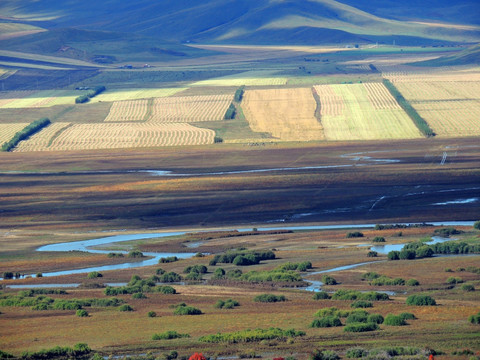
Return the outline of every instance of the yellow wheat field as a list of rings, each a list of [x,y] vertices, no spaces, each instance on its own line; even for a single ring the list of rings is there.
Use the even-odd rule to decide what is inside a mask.
[[[310,88],[298,88],[296,89],[280,89],[258,90],[249,90],[245,92],[242,108],[246,118],[252,130],[256,132],[265,132],[269,133],[276,138],[287,141],[298,141],[319,140],[324,138],[323,128],[314,115],[316,107],[316,103]]]
[[[10,141],[16,133],[20,131],[30,124],[28,123],[11,123],[9,124],[0,124],[0,146],[6,142]]]
[[[135,121],[140,121],[145,120],[148,113],[149,101],[145,99],[143,100],[117,101],[113,103],[107,116],[104,120],[106,122],[112,122]]]
[[[423,75],[401,76],[394,76],[390,78],[398,89],[430,126],[437,136],[453,137],[458,136],[480,136],[480,71],[466,71],[464,72],[449,72],[432,74],[428,76]]]
[[[74,104],[77,97],[86,93],[85,91],[69,90],[43,90],[39,91],[21,91],[3,92],[0,101],[0,108],[26,108],[49,107],[56,105],[61,105]]]
[[[174,97],[162,98],[154,98],[151,116],[148,121],[167,123],[210,121],[218,121],[223,119],[226,111],[233,99],[233,95],[209,95],[205,96]]]
[[[281,85],[286,85],[288,78],[280,76],[276,76],[277,70],[251,70],[253,71],[248,71],[237,74],[211,79],[201,81],[191,84],[191,86],[239,86],[243,85],[250,86],[258,86]]]
[[[110,90],[108,89],[90,100],[91,103],[100,102],[111,102],[128,100],[149,99],[149,98],[164,97],[170,96],[175,94],[186,89],[187,88],[162,88],[158,89],[116,89]]]
[[[59,150],[77,150],[98,149],[121,148],[167,146],[210,144],[214,142],[214,138],[215,134],[213,130],[197,128],[189,124],[167,124],[145,123],[98,123],[94,124],[75,124],[66,128],[53,139],[50,146],[39,147],[37,143],[36,151]],[[29,145],[27,140],[21,149],[20,147],[17,151],[28,151]]]
[[[28,151],[41,151],[47,149],[54,136],[58,135],[68,127],[72,124],[71,123],[65,122],[59,122],[57,123],[52,123],[48,126],[44,128],[40,131],[27,139],[28,140],[21,141],[13,151],[27,152]]]
[[[318,85],[313,88],[320,97],[321,120],[327,140],[360,140],[417,138],[422,136],[412,121],[393,98],[383,84],[350,84],[328,85]]]

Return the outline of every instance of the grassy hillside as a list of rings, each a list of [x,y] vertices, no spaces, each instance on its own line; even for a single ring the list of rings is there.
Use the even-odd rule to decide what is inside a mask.
[[[451,3],[441,0],[432,0],[427,4],[415,5],[410,1],[399,3],[389,0],[373,6],[357,0],[336,1],[332,0],[286,1],[253,0],[235,1],[210,0],[201,2],[191,0],[173,1],[140,0],[133,3],[111,0],[99,2],[91,0],[64,3],[60,11],[55,0],[28,1],[24,0],[5,0],[0,5],[1,12],[20,21],[49,28],[71,26],[89,29],[134,33],[150,36],[156,36],[173,41],[197,42],[252,43],[337,43],[391,41],[394,35],[398,44],[407,45],[411,39],[425,39],[446,42],[477,42],[480,38],[480,28],[478,24],[478,7],[473,0],[462,0]]]
[[[443,66],[466,65],[475,64],[480,65],[480,44],[477,44],[462,51],[454,55],[447,56],[443,56],[436,59],[420,62],[414,63],[414,65],[427,66]]]

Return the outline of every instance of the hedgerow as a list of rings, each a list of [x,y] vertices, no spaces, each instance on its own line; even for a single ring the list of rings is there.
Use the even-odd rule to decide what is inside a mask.
[[[106,90],[105,86],[101,85],[103,86],[98,86],[91,90],[87,93],[83,95],[78,96],[75,100],[75,103],[79,104],[87,102],[92,98]]]
[[[199,341],[210,343],[231,343],[254,342],[258,342],[264,340],[283,340],[287,338],[292,338],[306,335],[305,332],[292,329],[283,330],[279,328],[270,328],[268,329],[264,329],[246,330],[229,333],[221,333],[203,336],[199,338]]]
[[[13,138],[3,144],[1,148],[1,151],[7,152],[11,150],[17,146],[19,142],[28,138],[50,124],[50,120],[47,118],[41,118],[41,119],[34,121],[28,125],[23,129],[15,134]]]

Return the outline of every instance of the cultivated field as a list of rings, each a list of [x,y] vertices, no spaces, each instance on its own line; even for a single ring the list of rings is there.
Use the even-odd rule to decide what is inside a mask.
[[[0,145],[12,139],[15,134],[23,129],[28,125],[30,124],[26,123],[3,123],[1,124],[0,125]]]
[[[106,122],[112,122],[135,121],[142,121],[146,120],[149,108],[150,101],[146,99],[141,100],[117,101],[113,103],[110,109],[108,116],[103,120]]]
[[[412,121],[393,98],[383,84],[371,83],[361,84],[320,85],[313,87],[320,99],[321,122],[324,129],[326,140],[353,140],[398,139],[419,138],[421,134]]]
[[[274,137],[281,140],[290,141],[300,141],[319,140],[324,139],[323,128],[314,115],[316,106],[316,103],[310,88],[298,88],[294,89],[246,90],[242,106],[246,118],[253,131],[270,133]]]
[[[209,144],[214,142],[214,132],[211,130],[197,128],[189,124],[165,124],[143,123],[106,123],[102,124],[76,124],[67,128],[52,140],[50,147],[38,145],[50,142],[51,137],[48,141],[46,139],[36,144],[36,151],[55,150],[78,150],[145,147]],[[38,134],[39,137],[46,138],[52,133],[48,132],[45,136],[42,133],[47,130],[45,129]],[[20,147],[19,151],[27,151]],[[30,148],[27,144],[25,149]]]
[[[181,91],[185,90],[185,88],[159,88],[155,89],[108,89],[95,97],[91,99],[91,102],[109,102],[129,100],[146,99],[160,97],[165,97],[173,95]]]
[[[243,86],[241,85],[250,86],[268,86],[283,85],[287,83],[288,78],[281,76],[273,76],[279,71],[273,70],[251,70],[253,71],[248,71],[238,74],[205,80],[193,83],[191,86]]]
[[[233,99],[233,95],[228,95],[223,95],[196,96],[182,97],[167,97],[154,99],[151,114],[148,120],[152,122],[168,123],[211,121],[218,121],[223,120],[226,111],[228,107]]]
[[[28,141],[21,141],[13,151],[43,151],[47,149],[56,137],[62,133],[67,127],[71,126],[71,123],[61,122],[55,122],[57,123],[52,123],[41,131],[35,134],[28,139]]]
[[[85,91],[69,90],[43,90],[34,92],[28,91],[2,92],[0,96],[0,108],[27,108],[50,107],[56,105],[75,104],[75,98],[85,93]]]
[[[389,78],[403,95],[426,121],[437,135],[442,137],[463,136],[480,136],[480,71],[476,72],[447,72],[443,74],[417,74],[400,76],[391,74]]]

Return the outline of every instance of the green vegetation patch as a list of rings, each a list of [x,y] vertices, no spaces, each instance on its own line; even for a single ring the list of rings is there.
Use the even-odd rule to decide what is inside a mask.
[[[223,309],[231,309],[235,307],[240,306],[240,303],[236,300],[232,299],[229,299],[225,300],[219,300],[215,303],[214,307],[216,308]]]
[[[188,334],[182,334],[175,331],[170,330],[162,333],[160,333],[155,334],[152,336],[152,340],[168,340],[182,338],[187,338],[191,336]]]
[[[304,336],[305,332],[292,329],[283,330],[283,329],[271,327],[273,328],[265,329],[246,330],[229,333],[221,333],[203,336],[199,338],[199,341],[210,343],[235,343],[258,342],[264,340],[284,340],[288,338],[292,338]]]
[[[239,251],[229,251],[225,254],[217,255],[210,261],[210,265],[214,266],[218,263],[231,263],[238,266],[243,266],[254,265],[258,264],[263,260],[270,260],[275,259],[275,254],[271,251],[253,251],[241,250]]]
[[[286,297],[283,295],[266,294],[263,294],[256,296],[254,299],[255,302],[262,302],[267,303],[278,302],[282,302],[287,301]]]
[[[92,352],[91,348],[87,344],[81,343],[77,343],[73,348],[69,347],[63,347],[57,346],[50,349],[46,349],[35,352],[29,352],[27,351],[22,353],[21,358],[24,360],[36,360],[58,358],[79,358],[88,355]]]
[[[427,295],[411,295],[406,299],[406,303],[407,305],[426,306],[434,306],[436,305],[436,301],[431,297]]]
[[[356,300],[379,301],[383,301],[390,300],[389,296],[385,293],[381,293],[373,291],[363,293],[359,291],[353,290],[348,290],[342,289],[337,291],[332,295],[332,299],[337,300]]]

